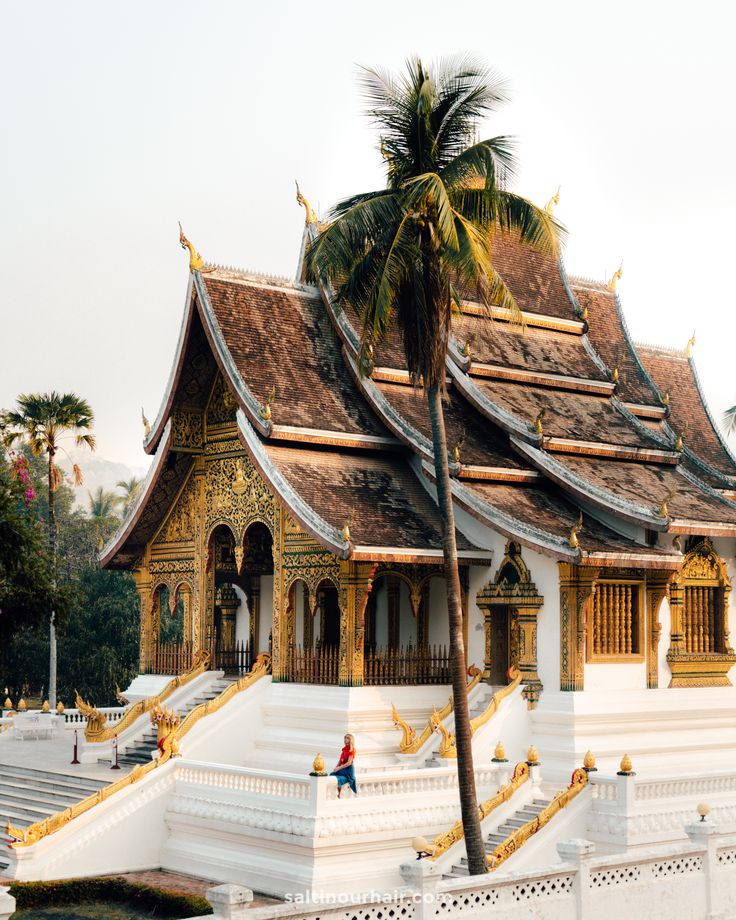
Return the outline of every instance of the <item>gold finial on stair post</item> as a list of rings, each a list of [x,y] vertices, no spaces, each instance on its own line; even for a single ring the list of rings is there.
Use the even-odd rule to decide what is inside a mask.
[[[597,772],[596,761],[592,751],[588,750],[584,756],[583,765],[583,769],[587,772]]]
[[[321,753],[317,753],[313,761],[312,768],[310,775],[315,776],[327,776],[325,761]]]
[[[616,775],[623,776],[633,776],[635,774],[632,768],[632,762],[630,757],[627,753],[623,755],[620,764],[620,768]]]
[[[505,748],[501,741],[499,740],[495,748],[494,753],[494,757],[492,758],[492,762],[497,763],[504,763],[508,762],[506,755]]]
[[[539,755],[536,748],[533,744],[528,748],[527,755],[527,764],[530,766],[539,766]]]

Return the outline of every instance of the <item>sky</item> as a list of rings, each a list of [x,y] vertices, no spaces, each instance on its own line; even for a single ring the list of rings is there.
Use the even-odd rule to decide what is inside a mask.
[[[143,467],[141,407],[153,421],[164,394],[184,306],[189,260],[178,244],[178,220],[207,261],[293,277],[305,214],[295,203],[294,179],[321,215],[340,197],[382,186],[383,164],[362,106],[359,66],[399,69],[412,53],[429,60],[470,53],[507,80],[509,101],[479,132],[516,136],[520,167],[514,190],[542,204],[562,185],[557,215],[569,232],[564,261],[569,273],[604,280],[625,260],[619,292],[635,340],[682,348],[696,328],[695,360],[715,416],[736,401],[733,366],[733,216],[736,211],[733,12],[719,2],[491,2],[305,2],[251,3],[228,0],[127,0],[126,4],[79,0],[0,0],[0,123],[3,136],[0,146],[0,407],[10,407],[20,392],[75,391],[94,406],[99,455],[135,468]]]

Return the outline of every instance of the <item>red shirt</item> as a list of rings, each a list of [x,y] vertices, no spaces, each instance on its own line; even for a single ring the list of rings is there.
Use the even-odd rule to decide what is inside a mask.
[[[349,745],[345,745],[342,749],[338,765],[341,765],[347,762],[351,757],[354,758],[355,754],[355,749],[350,747]]]

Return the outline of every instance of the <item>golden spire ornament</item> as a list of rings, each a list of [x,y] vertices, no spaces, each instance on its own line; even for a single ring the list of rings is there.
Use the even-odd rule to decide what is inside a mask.
[[[537,415],[534,422],[534,428],[535,432],[539,435],[543,435],[543,420],[546,414],[547,408],[546,406],[543,406]]]
[[[696,343],[696,335],[694,330],[690,338],[686,344],[685,350],[685,354],[688,358],[692,357],[692,352],[693,348]]]
[[[560,197],[561,185],[558,185],[557,191],[547,202],[544,208],[545,212],[550,215],[552,214],[555,207],[559,205]]]
[[[687,432],[688,428],[688,423],[685,423],[682,429],[678,432],[675,444],[675,450],[680,453],[684,447],[684,437]]]
[[[180,230],[179,239],[181,247],[189,251],[189,265],[190,271],[212,272],[214,269],[210,268],[205,268],[205,263],[199,252],[195,248],[185,235],[180,221],[179,228]]]
[[[611,292],[616,292],[617,286],[617,282],[622,278],[623,272],[623,259],[622,259],[619,267],[614,273],[608,283],[607,287]]]
[[[143,407],[141,407],[141,417],[144,428],[144,436],[147,438],[149,435],[151,430],[151,426],[149,421],[145,415]]]
[[[578,535],[583,527],[583,515],[581,509],[577,523],[571,527],[568,540],[568,544],[571,548],[576,549],[579,547],[579,542]]]
[[[611,378],[613,383],[618,383],[620,374],[619,366],[617,363],[612,370]]]
[[[298,183],[295,180],[296,188],[296,199],[298,203],[305,208],[306,216],[305,222],[307,225],[317,223],[317,217],[308,200],[304,197],[300,190]]]

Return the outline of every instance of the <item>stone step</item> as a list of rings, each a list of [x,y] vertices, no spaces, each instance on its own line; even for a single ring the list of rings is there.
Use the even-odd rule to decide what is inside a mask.
[[[61,810],[74,804],[80,800],[78,795],[48,792],[44,790],[34,790],[28,787],[0,782],[0,809],[3,803],[24,803],[30,800],[34,803],[43,806],[47,806],[56,810]]]
[[[40,783],[47,786],[60,786],[77,790],[81,790],[80,798],[84,797],[88,792],[96,791],[107,784],[106,782],[95,778],[78,775],[39,770],[16,765],[0,764],[0,768],[3,778],[13,777],[18,778],[24,783]]]

